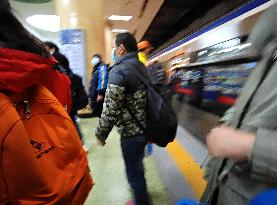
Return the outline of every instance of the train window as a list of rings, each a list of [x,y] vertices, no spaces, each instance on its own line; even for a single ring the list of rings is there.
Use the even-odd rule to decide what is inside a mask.
[[[240,55],[241,55],[247,51],[250,45],[251,44],[244,43],[246,38],[244,35],[243,37],[239,37],[225,41],[201,50],[196,52],[197,57],[195,62],[200,62],[210,60],[217,60],[224,59],[230,57],[234,57]]]
[[[219,116],[223,115],[225,111],[235,103],[236,99],[240,93],[243,86],[252,69],[256,66],[256,63],[248,63],[234,66],[210,67],[205,67],[198,69],[181,69],[174,75],[180,78],[180,83],[176,87],[175,91],[179,95],[178,99],[185,103],[193,105]],[[200,50],[192,54],[194,57],[195,62],[210,61],[223,59],[242,55],[249,50],[250,44],[245,43],[245,37],[238,37]]]

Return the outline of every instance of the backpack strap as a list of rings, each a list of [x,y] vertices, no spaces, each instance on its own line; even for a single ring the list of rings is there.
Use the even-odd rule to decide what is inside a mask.
[[[142,124],[138,119],[131,109],[127,104],[125,100],[124,104],[127,110],[133,118],[140,129],[144,131],[145,129],[145,128]]]
[[[138,68],[134,70],[134,71],[138,77],[148,89],[151,88],[153,88],[153,85],[152,87],[151,82],[147,73],[146,72],[147,79],[144,77],[142,75],[138,70],[140,69],[139,67],[134,65],[134,64],[131,64],[135,66],[135,68]]]
[[[136,116],[134,112],[132,110],[128,105],[126,101],[125,100],[124,105],[125,107],[132,117],[139,128],[144,131],[145,129],[145,128]],[[133,63],[129,63],[135,67],[133,68],[137,68],[133,70],[139,78],[144,84],[149,90],[150,85],[151,86],[148,80],[143,77],[143,76],[136,70],[140,68]],[[125,78],[124,76],[123,74],[123,78]]]

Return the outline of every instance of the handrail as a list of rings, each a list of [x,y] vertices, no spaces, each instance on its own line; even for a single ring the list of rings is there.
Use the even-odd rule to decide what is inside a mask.
[[[192,63],[178,67],[172,70],[172,71],[176,71],[186,69],[191,69],[200,68],[204,66],[226,66],[237,65],[247,63],[257,62],[261,60],[261,56],[259,55],[246,55],[248,56],[243,56],[228,58],[223,60],[211,61],[206,61],[194,63]]]

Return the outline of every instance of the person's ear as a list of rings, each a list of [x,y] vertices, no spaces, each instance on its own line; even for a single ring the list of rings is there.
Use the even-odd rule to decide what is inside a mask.
[[[126,54],[127,51],[126,50],[123,44],[121,44],[120,47],[120,54],[122,55]]]

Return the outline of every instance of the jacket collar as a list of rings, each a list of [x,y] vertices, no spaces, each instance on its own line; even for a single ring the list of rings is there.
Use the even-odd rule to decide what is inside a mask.
[[[123,62],[124,61],[131,59],[138,59],[138,55],[137,52],[131,52],[129,53],[128,53],[118,59],[117,63],[113,64],[116,65],[117,65]]]

